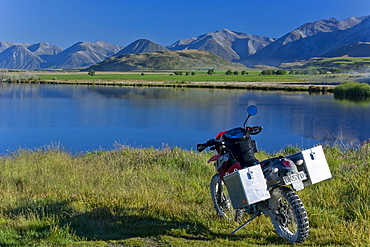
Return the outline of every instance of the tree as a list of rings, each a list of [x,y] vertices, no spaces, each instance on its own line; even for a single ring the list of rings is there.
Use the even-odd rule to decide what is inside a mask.
[[[281,69],[277,70],[276,70],[274,74],[277,75],[285,75],[286,73],[286,71]]]
[[[235,74],[233,75],[238,75],[240,73],[237,71],[232,72]]]
[[[278,70],[265,70],[261,72],[261,75],[284,75],[288,72],[287,71],[280,69]]]
[[[232,75],[232,71],[230,70],[231,69],[227,70],[225,74],[228,75]]]
[[[261,73],[261,75],[273,75],[274,71],[272,70],[263,70]]]
[[[95,71],[91,69],[90,70],[88,73],[89,76],[94,76],[95,75]]]
[[[209,75],[213,75],[214,73],[214,69],[209,69],[211,70],[208,70],[207,74]]]

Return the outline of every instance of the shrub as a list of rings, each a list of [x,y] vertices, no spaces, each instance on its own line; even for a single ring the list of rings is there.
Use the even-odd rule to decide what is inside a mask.
[[[349,82],[345,82],[335,87],[334,92],[334,96],[351,97],[369,97],[370,95],[370,85],[365,83]]]

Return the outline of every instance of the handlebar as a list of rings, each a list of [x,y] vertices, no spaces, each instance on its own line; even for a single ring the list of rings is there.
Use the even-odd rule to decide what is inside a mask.
[[[205,143],[197,144],[197,149],[200,153],[201,152],[207,148],[211,146],[215,146],[210,149],[212,150],[217,149],[215,148],[222,146],[223,142],[222,140],[214,139],[210,139]],[[259,126],[256,126],[252,127],[246,127],[246,128],[249,132],[250,135],[256,135],[260,133],[262,131],[263,127]]]
[[[220,140],[211,139],[205,143],[201,144],[197,144],[197,149],[200,153],[201,152],[207,148],[211,146],[220,145],[222,144],[222,141]]]
[[[250,135],[256,135],[260,133],[262,131],[263,127],[261,126],[255,126],[253,127],[246,127],[247,130],[248,128]]]

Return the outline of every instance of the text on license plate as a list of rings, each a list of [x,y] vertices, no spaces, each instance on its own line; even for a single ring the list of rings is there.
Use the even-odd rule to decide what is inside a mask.
[[[289,176],[284,176],[283,179],[286,185],[288,185],[292,183],[297,181],[306,180],[307,178],[306,174],[302,171],[299,172],[294,174],[287,175]]]

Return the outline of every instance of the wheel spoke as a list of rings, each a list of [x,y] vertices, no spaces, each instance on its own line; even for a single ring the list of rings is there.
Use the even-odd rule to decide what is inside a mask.
[[[297,242],[304,242],[308,235],[308,221],[307,214],[302,203],[297,195],[293,191],[286,187],[276,187],[271,192],[271,197],[269,201],[269,207],[272,214],[270,217],[278,235],[292,243]]]

